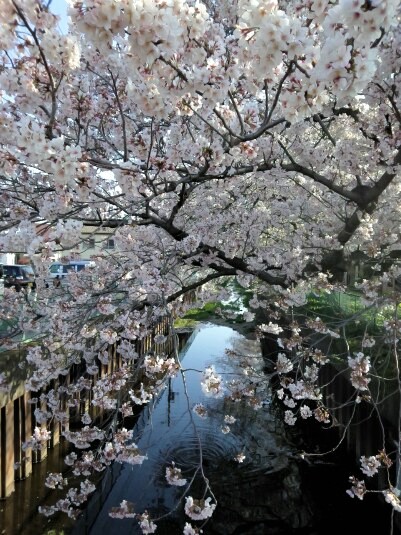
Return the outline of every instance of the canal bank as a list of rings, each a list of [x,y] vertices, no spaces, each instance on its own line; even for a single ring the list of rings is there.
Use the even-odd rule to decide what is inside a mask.
[[[204,324],[195,332],[179,354],[184,374],[168,381],[164,390],[151,407],[147,406],[132,425],[135,440],[148,458],[141,466],[113,463],[97,484],[97,489],[76,522],[60,515],[47,519],[28,503],[29,496],[1,503],[3,511],[7,508],[9,521],[7,529],[2,523],[3,535],[104,535],[117,532],[121,535],[141,533],[137,519],[112,519],[108,513],[125,499],[135,504],[135,511],[141,513],[146,509],[153,518],[164,517],[157,522],[157,533],[169,535],[181,534],[183,526],[188,519],[183,513],[184,493],[198,497],[205,491],[205,478],[196,476],[190,489],[167,486],[165,470],[173,461],[188,481],[200,467],[211,486],[210,496],[217,498],[217,507],[210,521],[203,529],[205,535],[265,534],[274,535],[333,535],[355,533],[361,530],[370,535],[383,535],[389,533],[390,508],[387,504],[380,509],[376,496],[369,496],[362,502],[350,499],[345,492],[348,487],[348,477],[352,472],[352,464],[343,451],[314,460],[302,460],[297,453],[302,449],[325,448],[327,436],[310,430],[303,436],[284,425],[271,400],[259,342],[247,339],[229,327]],[[253,373],[262,405],[257,411],[243,398],[241,402],[226,401],[226,395],[216,399],[206,396],[201,387],[202,371],[212,364],[228,383],[239,375]],[[44,473],[37,480],[31,479],[31,501],[38,495],[38,489],[44,478]],[[207,409],[207,418],[201,418],[193,409],[199,403]],[[53,490],[44,489],[47,504],[58,499]],[[235,418],[228,433],[223,432],[226,415]],[[20,513],[30,507],[30,516],[21,523]],[[61,451],[55,462],[62,464]],[[238,462],[238,454],[243,454],[242,462]]]

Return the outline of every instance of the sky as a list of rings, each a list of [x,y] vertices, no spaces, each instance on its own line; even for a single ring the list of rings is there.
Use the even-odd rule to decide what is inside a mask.
[[[52,1],[50,5],[50,11],[60,16],[60,27],[63,33],[67,33],[68,29],[67,14],[67,8],[68,8],[66,0],[52,0]]]

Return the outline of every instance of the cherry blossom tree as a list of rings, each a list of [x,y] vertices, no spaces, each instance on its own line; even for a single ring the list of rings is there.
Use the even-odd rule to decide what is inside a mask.
[[[77,388],[85,388],[98,370],[98,361],[107,363],[107,345],[117,343],[125,365],[95,387],[92,403],[106,410],[117,410],[117,392],[132,381],[132,361],[136,370],[144,369],[149,380],[131,391],[130,403],[140,405],[152,398],[165,377],[177,373],[179,364],[169,355],[148,355],[140,362],[133,343],[146,335],[159,317],[180,317],[188,308],[183,296],[198,289],[198,304],[205,301],[228,277],[255,291],[254,308],[267,304],[257,296],[274,295],[275,302],[286,309],[303,303],[309,290],[328,292],[341,286],[350,261],[357,252],[378,269],[376,278],[361,283],[360,289],[369,305],[386,304],[380,288],[393,284],[392,305],[397,304],[396,280],[400,273],[396,260],[400,235],[401,142],[400,75],[401,55],[400,2],[396,0],[247,0],[204,2],[188,0],[86,0],[69,5],[69,34],[59,32],[57,18],[43,0],[4,0],[0,14],[1,69],[0,148],[0,251],[26,251],[36,272],[36,298],[6,288],[1,306],[3,318],[19,318],[7,331],[2,345],[12,348],[18,333],[36,333],[41,342],[28,350],[28,362],[33,371],[27,385],[33,392],[45,388],[77,362],[87,366]],[[287,402],[285,419],[290,425],[313,414],[322,423],[333,421],[317,386],[319,371],[326,358],[315,350],[305,351],[296,325],[276,362],[276,374],[283,383],[278,395]],[[104,431],[93,426],[88,415],[81,432],[64,431],[65,438],[83,449],[97,439],[105,442],[95,464],[91,454],[67,459],[83,475],[97,463],[100,469],[114,460],[136,463],[145,461],[146,454],[138,451],[127,430],[116,430],[112,442],[106,440]],[[68,284],[58,289],[45,285],[49,266],[55,253],[71,259],[84,245],[82,228],[93,228],[93,237],[107,229],[117,248],[97,254],[93,269],[69,276]],[[371,368],[368,332],[359,351],[349,351],[347,363],[357,403],[369,390]],[[47,411],[37,411],[37,436],[32,436],[31,447],[43,442],[43,426],[51,417],[65,423],[68,417],[60,408],[58,391],[47,394]],[[211,516],[216,505],[210,499],[187,497],[185,509],[194,520]],[[363,457],[362,470],[368,476],[391,463],[386,453]],[[73,506],[94,489],[88,481],[58,508],[74,515]],[[201,378],[205,390],[221,396],[221,380],[211,368]],[[399,319],[385,324],[396,366]],[[396,481],[388,485],[385,498],[397,511],[401,510]],[[328,337],[340,335],[317,319],[307,327]],[[144,533],[152,533],[157,527],[145,510],[138,519]],[[351,495],[363,497],[366,485],[354,478]],[[169,483],[183,482],[178,468],[168,468]],[[130,505],[123,503],[115,516],[135,515]],[[278,333],[275,322],[259,327],[259,333]],[[63,485],[59,475],[51,475],[48,486]],[[7,377],[1,377],[0,386],[7,389]],[[188,523],[183,532],[196,533]]]

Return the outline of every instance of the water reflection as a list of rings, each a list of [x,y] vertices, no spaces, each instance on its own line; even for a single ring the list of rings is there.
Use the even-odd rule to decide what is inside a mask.
[[[49,519],[37,513],[38,505],[52,505],[55,501],[55,492],[43,485],[48,472],[53,472],[57,473],[65,470],[64,458],[68,451],[68,443],[62,442],[55,448],[48,451],[47,459],[34,465],[31,475],[26,479],[16,482],[14,491],[11,496],[0,502],[0,535],[44,535],[49,533],[52,535],[68,533],[68,529],[72,529],[73,521],[61,513]]]
[[[120,535],[142,533],[136,520],[130,519],[118,520],[108,517],[110,509],[119,505],[122,500],[133,502],[137,512],[149,511],[152,518],[159,517],[174,509],[174,513],[158,524],[157,533],[182,533],[182,525],[190,519],[183,517],[183,488],[167,486],[165,475],[166,467],[173,462],[182,470],[183,476],[190,480],[200,465],[219,499],[224,495],[213,516],[214,532],[208,523],[208,533],[230,533],[225,516],[238,517],[237,523],[241,523],[240,512],[231,512],[241,508],[242,501],[245,516],[249,516],[246,503],[250,501],[250,507],[254,509],[252,494],[249,488],[249,480],[256,492],[262,491],[261,484],[265,486],[266,473],[273,485],[269,498],[273,506],[259,499],[259,509],[256,513],[256,521],[272,520],[272,526],[285,522],[274,508],[274,493],[276,493],[276,503],[284,504],[287,512],[292,499],[291,492],[299,495],[299,484],[290,479],[294,475],[288,460],[288,450],[267,407],[257,412],[241,403],[205,397],[200,384],[200,373],[211,364],[227,379],[238,373],[238,364],[225,354],[226,348],[240,347],[256,365],[260,362],[259,343],[247,340],[231,328],[207,324],[200,327],[191,338],[182,354],[182,363],[185,373],[169,381],[164,391],[152,407],[148,407],[142,414],[134,429],[134,439],[141,451],[146,452],[148,459],[140,466],[125,465],[113,468],[113,472],[103,481],[104,489],[93,497],[74,531],[75,535],[86,533],[93,535],[116,532]],[[202,478],[196,476],[189,494],[196,498],[202,497],[205,486]],[[233,415],[237,420],[229,434],[223,434],[222,429],[225,414]],[[202,403],[207,407],[209,416],[205,419],[199,418],[192,410],[195,403]],[[233,459],[242,450],[247,457],[241,465]],[[241,498],[241,485],[249,495]],[[280,474],[279,479],[271,478],[272,473]],[[287,503],[282,496],[282,491],[287,496]],[[219,522],[224,524],[220,531]],[[287,483],[281,481],[287,477]],[[280,479],[280,490],[277,485]]]
[[[332,462],[301,467],[305,474],[302,490],[298,463],[292,459],[287,437],[280,419],[271,413],[267,397],[263,408],[257,412],[243,404],[205,398],[200,386],[200,372],[211,363],[226,379],[245,371],[247,366],[261,369],[260,382],[266,383],[259,345],[256,341],[250,341],[227,327],[204,325],[195,332],[180,354],[185,372],[185,383],[182,376],[170,381],[153,406],[145,408],[134,427],[134,439],[149,457],[141,467],[114,463],[97,486],[97,490],[76,523],[61,514],[49,519],[37,513],[37,504],[54,504],[56,494],[43,486],[43,480],[47,471],[59,472],[66,468],[63,461],[66,446],[50,450],[46,462],[35,465],[33,473],[26,481],[17,482],[13,496],[0,503],[0,535],[76,535],[141,534],[137,521],[133,519],[121,520],[111,519],[107,513],[124,499],[134,502],[136,511],[140,513],[147,509],[154,518],[174,509],[174,514],[157,523],[157,535],[179,535],[188,518],[184,518],[182,494],[184,487],[179,488],[167,486],[164,469],[174,461],[188,479],[199,465],[200,454],[205,473],[218,500],[218,504],[211,520],[204,529],[204,535],[290,535],[337,535],[342,532],[389,533],[391,508],[386,503],[384,511],[378,509],[377,498],[372,495],[357,503],[345,494],[349,474],[355,472],[340,458]],[[192,412],[193,405],[200,402],[208,406],[210,416],[204,421]],[[226,413],[238,418],[229,434],[222,434],[221,427]],[[205,489],[201,479],[196,477],[190,495],[199,498]],[[227,356],[225,348],[232,348],[247,357],[246,362]],[[244,451],[246,457],[242,465],[232,460],[238,451]],[[393,533],[401,533],[398,523]]]

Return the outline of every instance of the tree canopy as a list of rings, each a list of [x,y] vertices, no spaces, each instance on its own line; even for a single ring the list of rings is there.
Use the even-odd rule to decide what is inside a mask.
[[[393,260],[400,248],[401,134],[400,70],[401,62],[400,2],[396,0],[207,0],[93,0],[71,3],[69,31],[62,34],[50,6],[42,0],[4,0],[0,14],[0,96],[0,251],[27,252],[37,275],[37,299],[29,301],[7,289],[1,307],[20,319],[2,343],[13,346],[13,335],[26,331],[46,334],[42,346],[30,350],[29,359],[36,369],[29,385],[33,390],[46,385],[82,356],[90,373],[96,356],[116,340],[129,356],[130,341],[142,336],[155,318],[170,312],[179,317],[187,308],[182,298],[187,292],[230,277],[246,288],[256,285],[260,294],[272,287],[287,305],[303,303],[307,289],[326,289],[343,278],[348,262],[357,251],[381,272],[384,265],[394,279],[400,274]],[[114,238],[115,250],[97,253],[90,276],[71,275],[62,293],[46,287],[47,270],[55,253],[71,258],[85,248],[85,227],[95,236],[105,230]],[[355,370],[362,357],[349,365]]]

